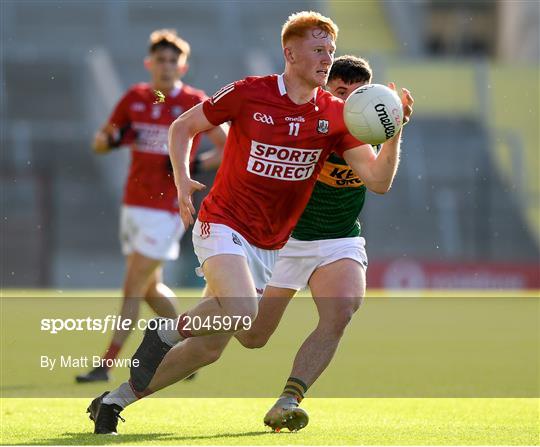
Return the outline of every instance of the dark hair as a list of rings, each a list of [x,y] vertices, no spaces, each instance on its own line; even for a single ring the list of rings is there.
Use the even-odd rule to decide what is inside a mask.
[[[165,48],[172,49],[180,55],[184,55],[188,59],[190,52],[190,47],[188,43],[177,35],[176,29],[160,29],[152,32],[150,36],[149,49],[150,54],[158,50]]]
[[[347,84],[351,84],[359,82],[371,82],[372,74],[372,70],[368,61],[362,58],[350,55],[344,55],[335,59],[330,71],[328,81],[331,81],[335,79],[340,79]]]

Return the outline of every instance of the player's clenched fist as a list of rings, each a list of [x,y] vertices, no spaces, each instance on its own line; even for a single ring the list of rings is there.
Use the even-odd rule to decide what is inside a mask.
[[[196,191],[201,191],[207,187],[203,184],[194,180],[185,175],[181,175],[176,183],[178,194],[178,203],[180,216],[186,229],[187,228],[194,223],[193,216],[195,213],[195,209],[192,202],[192,194]]]
[[[96,153],[105,153],[109,151],[110,149],[109,142],[109,138],[107,134],[103,131],[101,130],[95,134],[93,144],[93,148]]]

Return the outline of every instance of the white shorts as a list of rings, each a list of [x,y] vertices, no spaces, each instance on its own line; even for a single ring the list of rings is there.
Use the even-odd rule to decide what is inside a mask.
[[[121,209],[120,224],[120,237],[123,254],[127,256],[134,252],[139,253],[149,258],[157,260],[173,260],[178,258],[179,254],[179,242],[185,230],[180,218],[179,214],[162,210],[140,207],[123,205]]]
[[[258,295],[262,296],[263,291],[271,276],[273,267],[277,257],[278,250],[267,250],[256,247],[249,243],[240,233],[225,225],[205,222],[201,222],[197,219],[193,228],[193,242],[195,254],[197,255],[200,265],[195,271],[198,276],[203,277],[202,266],[207,259],[214,256],[224,254],[232,254],[242,256],[246,258]]]
[[[351,259],[357,262],[367,269],[368,261],[365,246],[365,239],[361,237],[344,238],[309,241],[303,241],[291,238],[279,252],[274,268],[273,273],[268,285],[295,290],[299,290],[307,287],[311,276],[316,269],[341,259]]]

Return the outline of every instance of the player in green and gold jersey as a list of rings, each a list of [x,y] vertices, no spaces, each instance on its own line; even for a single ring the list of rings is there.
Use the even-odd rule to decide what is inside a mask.
[[[395,175],[399,159],[401,130],[391,139],[386,142],[380,156],[373,155],[368,173],[375,172],[387,180],[383,186],[371,179],[360,179],[344,160],[332,153],[323,167],[309,202],[287,244],[281,249],[270,280],[259,305],[259,312],[251,330],[236,334],[237,339],[248,348],[263,347],[276,328],[291,298],[302,288],[309,286],[319,314],[319,324],[304,342],[296,356],[291,374],[280,397],[264,418],[264,423],[277,431],[285,427],[291,430],[299,430],[308,424],[308,414],[298,406],[307,390],[327,367],[337,348],[346,326],[360,305],[365,293],[367,260],[364,238],[360,236],[361,229],[358,217],[363,208],[367,188],[380,194],[387,192]],[[366,60],[352,56],[342,56],[335,60],[330,72],[327,88],[332,94],[345,100],[356,88],[371,82],[372,70]],[[408,121],[411,113],[413,100],[408,91],[403,88],[404,122]]]

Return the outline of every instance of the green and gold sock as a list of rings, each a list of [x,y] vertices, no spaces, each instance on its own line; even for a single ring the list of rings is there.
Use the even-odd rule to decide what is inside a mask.
[[[304,397],[305,393],[307,392],[308,386],[301,380],[297,378],[293,377],[289,377],[282,393],[281,397],[295,397],[299,404]]]

